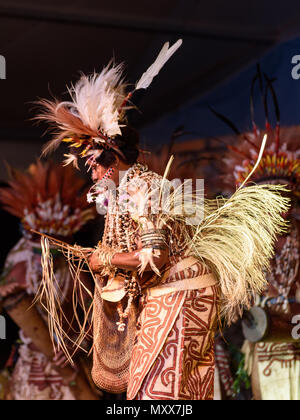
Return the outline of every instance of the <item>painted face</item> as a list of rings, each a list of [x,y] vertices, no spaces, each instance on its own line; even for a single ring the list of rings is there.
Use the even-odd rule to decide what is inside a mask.
[[[98,164],[96,164],[92,166],[92,175],[91,175],[93,182],[97,182],[103,179],[104,176],[107,171],[107,168],[105,168],[102,166]]]
[[[112,166],[108,168],[106,168],[98,164],[95,164],[92,168],[92,181],[96,183],[103,180],[108,180],[110,179],[116,182],[117,176],[118,178],[116,169]]]

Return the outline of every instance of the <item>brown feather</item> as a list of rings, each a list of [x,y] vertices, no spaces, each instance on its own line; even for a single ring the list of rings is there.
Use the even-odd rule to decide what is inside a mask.
[[[51,152],[55,151],[65,137],[79,137],[85,135],[93,137],[99,136],[98,132],[83,124],[80,118],[72,114],[68,108],[62,105],[56,100],[52,101],[44,99],[35,103],[42,108],[42,112],[37,115],[33,120],[44,121],[50,124],[50,129],[53,129],[53,139],[48,142],[43,148],[42,155],[46,155]]]

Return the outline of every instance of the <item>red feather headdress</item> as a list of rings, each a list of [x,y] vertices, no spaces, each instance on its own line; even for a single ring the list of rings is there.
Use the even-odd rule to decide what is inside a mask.
[[[276,131],[270,128],[261,132],[257,131],[255,134],[251,133],[247,133],[243,135],[238,146],[228,146],[229,151],[225,156],[223,162],[226,165],[222,168],[226,174],[224,178],[227,185],[238,186],[242,184],[252,170],[257,159],[260,145],[264,134],[268,133],[268,141],[262,157],[258,166],[251,179],[257,183],[267,183],[275,181],[281,184],[285,184],[292,188],[293,192],[300,197],[300,126],[294,126],[292,127],[283,127],[280,131],[280,139],[279,148],[276,147],[277,139]]]
[[[88,190],[85,186],[85,181],[79,177],[71,167],[65,168],[51,162],[43,163],[39,162],[30,166],[27,172],[20,172],[14,169],[10,169],[11,180],[8,187],[0,188],[0,200],[4,209],[21,219],[23,227],[28,231],[31,229],[37,230],[41,232],[64,237],[68,237],[80,230],[84,224],[95,217],[95,212],[86,201],[86,194]]]
[[[266,86],[263,89],[263,79],[259,65],[257,73],[253,80],[251,87],[251,112],[253,132],[240,133],[234,124],[225,117],[214,111],[213,112],[233,129],[236,134],[235,137],[227,137],[225,143],[227,146],[228,151],[222,161],[222,172],[225,173],[224,177],[224,181],[227,187],[235,188],[243,183],[251,172],[257,160],[264,135],[267,134],[267,143],[257,169],[252,175],[251,180],[257,183],[274,183],[287,185],[292,191],[296,198],[300,198],[300,126],[284,127],[280,127],[280,113],[276,95],[272,84],[273,80],[269,79],[267,75],[263,74]],[[254,85],[258,80],[265,110],[266,122],[266,128],[260,131],[257,126],[254,120],[254,108],[253,103]],[[269,113],[267,97],[270,92],[273,100],[277,122],[275,128],[272,128],[269,119]]]

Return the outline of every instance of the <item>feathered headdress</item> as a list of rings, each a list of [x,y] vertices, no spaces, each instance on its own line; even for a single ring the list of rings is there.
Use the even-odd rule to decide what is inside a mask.
[[[286,185],[299,200],[300,196],[300,126],[280,128],[280,113],[275,91],[272,85],[272,80],[265,74],[263,74],[266,84],[265,90],[263,87],[263,81],[259,66],[258,71],[252,82],[251,89],[251,113],[253,132],[240,133],[236,126],[224,116],[214,111],[214,113],[232,128],[240,142],[236,143],[236,138],[227,138],[227,144],[228,152],[225,156],[222,163],[222,171],[227,174],[223,177],[226,184],[234,189],[245,181],[252,170],[258,158],[262,138],[267,134],[268,138],[266,146],[258,166],[250,179],[256,183],[273,183]],[[255,81],[259,81],[266,117],[266,126],[264,130],[259,130],[254,119],[254,115],[253,96]],[[277,122],[275,128],[271,127],[269,120],[269,114],[267,98],[269,91],[273,100]]]
[[[182,44],[182,40],[178,40],[173,46],[169,48],[169,42],[165,43],[156,60],[148,69],[137,82],[133,91],[126,93],[127,86],[122,75],[123,65],[116,65],[111,62],[104,68],[100,74],[95,73],[89,76],[83,75],[77,83],[68,89],[72,101],[65,102],[42,100],[37,103],[44,109],[35,119],[46,121],[56,128],[55,137],[43,149],[44,154],[54,150],[63,142],[69,143],[70,153],[65,155],[65,165],[72,164],[78,168],[78,157],[88,157],[87,163],[91,165],[104,148],[112,149],[122,157],[124,157],[116,143],[115,138],[122,134],[121,128],[126,126],[126,111],[132,107],[127,105],[133,93],[138,90],[148,88],[154,78],[169,59]]]
[[[7,211],[21,219],[23,226],[29,234],[31,229],[41,232],[64,237],[68,237],[80,230],[84,224],[95,217],[95,213],[94,209],[90,208],[86,201],[86,194],[85,181],[77,176],[72,167],[64,168],[51,162],[43,163],[39,162],[30,166],[27,172],[23,173],[13,169],[10,170],[11,180],[8,187],[0,188],[0,202]]]
[[[281,129],[280,136],[280,143],[278,149],[276,146],[276,133],[271,129],[260,132],[258,130],[257,134],[249,133],[244,134],[241,142],[238,148],[229,146],[229,152],[224,159],[226,173],[225,180],[227,184],[232,186],[239,185],[245,180],[252,169],[257,159],[260,144],[263,135],[268,132],[268,143],[261,160],[252,178],[255,183],[274,183],[288,185],[296,197],[300,198],[300,126],[296,127],[285,127]]]

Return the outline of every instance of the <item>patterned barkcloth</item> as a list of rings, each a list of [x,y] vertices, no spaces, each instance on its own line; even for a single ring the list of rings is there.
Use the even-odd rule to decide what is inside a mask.
[[[128,399],[200,400],[212,400],[214,393],[214,338],[216,326],[216,319],[219,290],[216,286],[198,290],[181,291],[158,297],[146,297],[143,309],[139,319],[137,340],[133,350],[130,368],[130,376],[127,394]]]
[[[300,343],[258,343],[256,346],[258,361],[258,367],[261,391],[263,400],[300,400]]]
[[[30,340],[26,341],[20,348],[19,353],[19,357],[10,381],[10,387],[11,395],[14,400],[73,400],[75,399],[69,387],[64,385],[62,377],[53,369],[52,365],[44,354],[38,351],[35,351],[30,348]]]

